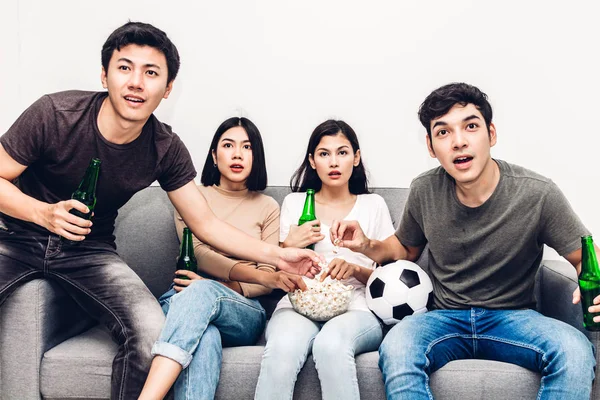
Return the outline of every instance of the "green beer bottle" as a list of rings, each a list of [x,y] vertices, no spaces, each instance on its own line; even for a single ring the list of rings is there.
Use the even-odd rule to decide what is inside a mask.
[[[180,254],[177,261],[177,270],[188,270],[197,273],[197,261],[194,252],[192,234],[191,230],[187,227],[183,227],[183,236],[180,250]],[[182,275],[178,275],[177,278],[182,279],[190,279],[187,277]]]
[[[593,317],[600,314],[596,313],[589,313],[588,308],[593,305],[594,298],[600,295],[600,270],[594,247],[592,236],[582,236],[582,261],[581,272],[579,278],[579,283],[581,295],[581,302],[583,310],[583,323],[585,328],[590,331],[600,331],[600,322],[594,322]]]
[[[306,193],[306,197],[302,214],[298,222],[299,226],[304,224],[304,223],[312,221],[317,219],[315,213],[315,198],[313,189],[307,189]],[[314,251],[314,243],[306,247]]]
[[[92,158],[86,170],[85,174],[78,187],[72,195],[71,198],[80,202],[87,206],[89,210],[89,213],[84,213],[74,208],[70,209],[69,212],[70,213],[84,219],[90,220],[96,204],[96,189],[101,161],[97,158]],[[67,240],[68,243],[74,244],[79,242]]]

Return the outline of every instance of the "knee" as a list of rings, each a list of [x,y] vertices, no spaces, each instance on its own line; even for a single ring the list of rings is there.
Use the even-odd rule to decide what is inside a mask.
[[[192,307],[196,309],[200,306],[208,304],[212,306],[219,296],[219,287],[221,284],[215,281],[207,279],[193,281],[191,284],[182,291],[173,296],[171,302],[171,308],[176,307]]]
[[[391,354],[398,354],[405,348],[415,345],[418,335],[419,327],[415,324],[407,320],[403,320],[395,325],[385,336],[379,349],[380,353]]]
[[[569,326],[568,332],[558,334],[553,334],[551,349],[549,356],[553,357],[562,369],[567,373],[572,373],[575,375],[584,376],[588,372],[593,371],[596,364],[592,344],[584,334]]]
[[[151,304],[149,303],[144,309],[143,314],[138,313],[137,323],[135,324],[134,333],[132,336],[133,341],[142,343],[145,346],[149,345],[151,347],[154,342],[158,339],[164,325],[165,320],[165,316],[159,304],[155,300]]]
[[[328,360],[332,361],[337,359],[344,358],[349,355],[352,356],[354,355],[352,343],[347,340],[341,335],[338,336],[326,335],[322,331],[315,337],[312,349],[313,356],[316,363],[317,359],[321,362]]]
[[[201,344],[204,344],[221,348],[222,347],[221,338],[221,334],[218,328],[212,324],[209,324],[205,330],[202,336],[201,340]]]
[[[411,368],[418,364],[423,368],[425,364],[427,344],[422,336],[422,330],[415,324],[403,320],[391,329],[384,338],[379,348],[379,364],[381,369],[386,368],[392,365],[398,368]]]
[[[268,369],[270,375],[284,376],[300,370],[306,359],[308,350],[296,341],[283,338],[283,340],[269,340],[266,345],[264,350],[262,362],[262,368]]]
[[[135,353],[143,360],[150,363],[151,357],[151,351],[152,347],[159,337],[165,321],[165,317],[159,304],[154,299],[154,302],[146,304],[142,311],[138,310],[133,317],[133,325],[129,327],[124,327],[125,333],[125,345],[130,351]]]

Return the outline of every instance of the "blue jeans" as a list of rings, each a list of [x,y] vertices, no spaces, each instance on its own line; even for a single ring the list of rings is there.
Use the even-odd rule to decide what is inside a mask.
[[[223,347],[254,345],[264,330],[266,319],[266,312],[257,300],[246,298],[218,282],[208,279],[195,281],[181,292],[177,293],[172,289],[164,294],[159,300],[167,317],[164,327],[158,340],[152,348],[152,354],[167,357],[181,364],[183,370],[175,382],[174,392],[176,400],[185,399],[214,399],[219,380]]]
[[[24,228],[20,225],[0,218],[0,305],[18,287],[34,279],[48,279],[58,283],[88,314],[108,327],[114,340],[118,345],[118,350],[112,365],[111,399],[120,400],[137,399],[146,379],[151,361],[150,348],[158,336],[165,318],[155,298],[140,278],[118,255],[111,244],[87,239],[76,244],[70,244],[54,234],[44,234]]]
[[[266,334],[267,343],[265,348],[255,395],[255,400],[292,399],[297,376],[311,350],[320,381],[323,400],[337,399],[350,400],[360,398],[354,358],[356,354],[376,350],[382,339],[382,331],[380,323],[372,313],[367,311],[349,311],[324,323],[313,322],[292,309],[280,309],[275,312],[267,325]]]
[[[537,399],[578,400],[589,400],[594,373],[595,359],[591,342],[579,331],[566,323],[544,316],[533,310],[494,310],[474,308],[466,310],[437,310],[418,315],[406,317],[387,334],[379,350],[380,358],[379,364],[383,374],[388,399],[433,399],[429,386],[429,375],[453,360],[466,359],[485,359],[511,363],[541,373],[542,377]]]

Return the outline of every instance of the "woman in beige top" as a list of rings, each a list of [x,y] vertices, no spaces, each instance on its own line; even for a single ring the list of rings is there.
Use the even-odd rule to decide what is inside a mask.
[[[223,346],[254,345],[262,333],[266,320],[265,310],[254,297],[269,293],[274,287],[289,291],[305,287],[300,276],[278,271],[270,265],[235,259],[218,251],[194,237],[194,248],[200,275],[186,270],[177,270],[175,275],[186,275],[189,280],[175,278],[172,288],[159,299],[167,318],[160,337],[151,350],[155,358],[140,398],[162,399],[175,381],[175,399],[213,399],[218,384]],[[221,124],[215,133],[202,173],[200,190],[214,213],[221,219],[252,236],[275,245],[278,245],[279,219],[279,206],[273,198],[257,192],[266,188],[267,176],[262,139],[256,126],[247,118],[230,118]],[[180,240],[185,223],[176,212],[175,221]]]

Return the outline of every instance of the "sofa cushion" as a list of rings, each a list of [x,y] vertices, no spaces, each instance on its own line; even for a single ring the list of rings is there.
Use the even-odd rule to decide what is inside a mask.
[[[40,379],[41,393],[44,399],[106,399],[110,394],[110,385],[112,370],[112,363],[117,351],[117,345],[113,342],[107,329],[100,326],[95,326],[87,331],[63,342],[45,353],[41,363]]]
[[[97,326],[80,335],[66,341],[47,352],[42,360],[41,373],[41,392],[44,399],[105,399],[109,397],[112,360],[118,350],[104,327]],[[481,360],[461,360],[450,363],[432,375],[430,383],[435,399],[452,400],[472,400],[486,398],[534,399],[540,384],[540,375],[511,364]],[[259,345],[227,348],[223,350],[220,384],[217,390],[217,399],[252,399],[260,368],[262,358],[264,337]],[[361,398],[368,399],[385,399],[385,395],[381,372],[378,367],[378,352],[371,352],[356,356],[356,362]],[[294,396],[294,400],[317,400],[321,398],[319,382],[312,358],[310,356],[298,377]]]
[[[175,229],[173,217],[174,209],[166,193],[159,187],[149,187],[135,194],[130,201],[121,208],[115,224],[117,251],[123,259],[140,277],[157,298],[167,290],[174,276],[176,261],[179,251],[179,244]]]

